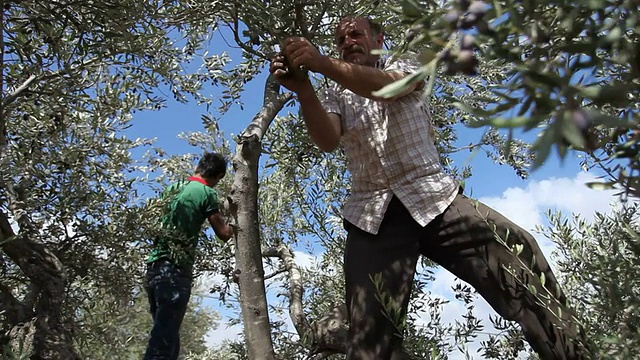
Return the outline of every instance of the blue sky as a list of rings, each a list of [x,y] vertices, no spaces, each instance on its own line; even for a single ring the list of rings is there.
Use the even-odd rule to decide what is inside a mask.
[[[581,199],[592,195],[584,188],[580,188],[580,181],[588,178],[580,175],[579,160],[570,154],[562,163],[554,153],[549,158],[543,167],[532,173],[529,179],[525,180],[518,177],[510,167],[495,164],[481,152],[474,155],[470,151],[453,155],[455,162],[460,165],[469,164],[473,166],[473,176],[467,180],[467,193],[471,190],[473,197],[480,198],[506,212],[506,217],[521,216],[519,224],[524,227],[541,221],[541,213],[548,207],[562,207],[564,202],[573,202],[559,196],[563,203],[553,201],[553,195],[538,189],[547,189],[564,184],[562,188],[565,196],[575,188]],[[132,125],[125,133],[129,137],[158,138],[154,146],[161,147],[169,156],[201,151],[176,137],[180,132],[204,131],[200,116],[207,110],[193,103],[183,104],[168,99],[167,106],[159,111],[135,113]],[[243,94],[244,110],[234,107],[220,119],[219,127],[229,139],[232,134],[238,134],[246,127],[262,105],[262,91],[267,72],[264,68],[262,74],[247,85]],[[481,138],[483,129],[468,129],[459,127],[459,144],[475,143]],[[234,64],[241,58],[237,49],[229,49],[223,42],[213,43],[209,53],[229,52]],[[212,343],[217,343],[222,338],[233,338],[240,328],[236,327],[228,330],[219,329],[212,334]],[[232,313],[220,306],[216,299],[204,299],[204,306],[210,306],[225,316],[232,316]],[[568,207],[564,210],[579,211],[589,210],[589,205],[582,207],[583,201],[580,206]],[[443,277],[448,283],[437,285],[443,287],[442,296],[447,297],[446,286],[451,283],[450,277]],[[609,198],[605,197],[598,203],[603,209]],[[215,96],[220,94],[223,89],[209,89]],[[139,156],[145,151],[136,151],[133,156]],[[292,108],[286,108],[281,112],[296,111]],[[535,198],[544,198],[548,200],[539,201]],[[518,215],[519,210],[525,211]],[[312,258],[314,254],[307,254]]]

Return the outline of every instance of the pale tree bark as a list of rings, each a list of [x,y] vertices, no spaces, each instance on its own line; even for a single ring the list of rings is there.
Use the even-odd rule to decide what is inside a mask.
[[[288,272],[289,284],[289,315],[303,345],[307,348],[311,350],[311,355],[319,358],[336,353],[346,353],[347,329],[348,331],[346,305],[342,304],[333,308],[331,312],[325,316],[313,322],[309,322],[304,312],[303,297],[304,291],[302,275],[295,261],[292,253],[286,245],[281,244],[276,247],[270,248],[264,251],[263,256],[279,258],[283,262],[284,268]]]
[[[10,321],[9,339],[13,348],[21,348],[23,353],[31,353],[31,359],[75,359],[79,358],[74,349],[69,330],[65,328],[61,318],[62,307],[67,279],[63,264],[47,246],[34,238],[39,230],[31,221],[29,215],[25,209],[28,188],[32,186],[31,182],[24,178],[18,183],[0,181],[0,185],[6,190],[8,206],[13,218],[20,228],[20,233],[16,234],[11,226],[7,213],[0,211],[0,249],[18,266],[29,282],[30,293],[21,302],[14,298],[9,289],[2,290],[2,305],[10,307],[18,312],[6,318]]]
[[[244,131],[239,135],[236,153],[233,159],[233,165],[235,172],[234,179],[230,195],[231,202],[237,204],[237,232],[235,240],[236,274],[240,291],[240,304],[249,359],[256,360],[270,360],[275,359],[275,355],[271,335],[264,281],[261,240],[259,228],[258,209],[258,166],[262,148],[261,141],[269,126],[277,114],[292,97],[291,93],[283,94],[279,93],[280,86],[273,77],[269,76],[265,87],[263,107]]]

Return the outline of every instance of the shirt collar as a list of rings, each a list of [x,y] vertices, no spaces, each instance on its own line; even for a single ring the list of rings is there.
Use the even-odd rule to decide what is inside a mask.
[[[187,179],[190,181],[195,181],[204,184],[205,186],[209,186],[207,182],[203,179],[195,176],[191,176]]]

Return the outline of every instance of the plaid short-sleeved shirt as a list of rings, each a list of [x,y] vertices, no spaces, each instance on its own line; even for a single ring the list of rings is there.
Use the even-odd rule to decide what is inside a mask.
[[[322,102],[327,111],[341,116],[342,128],[341,144],[345,150],[352,179],[351,193],[345,205],[343,216],[348,221],[366,232],[377,234],[385,212],[392,196],[396,195],[420,225],[425,226],[449,206],[457,194],[458,188],[457,182],[443,171],[434,142],[429,106],[422,98],[420,89],[391,102],[381,102],[362,97],[339,85],[326,89]],[[420,64],[410,59],[399,59],[392,62],[388,59],[379,61],[377,67],[387,71],[401,71],[408,74],[417,71]]]

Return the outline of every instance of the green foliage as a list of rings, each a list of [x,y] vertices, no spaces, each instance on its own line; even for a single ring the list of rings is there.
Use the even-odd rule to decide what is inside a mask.
[[[12,290],[1,292],[8,303],[25,310],[18,321],[29,321],[31,316],[60,318],[65,328],[83,352],[102,337],[82,331],[88,315],[77,310],[99,308],[99,317],[114,322],[102,324],[108,328],[122,317],[130,317],[114,304],[127,304],[132,300],[141,275],[140,263],[146,254],[145,242],[152,237],[157,214],[150,210],[135,190],[149,183],[145,176],[136,177],[145,167],[138,167],[131,155],[132,149],[152,144],[150,140],[125,138],[119,134],[129,127],[133,112],[163,108],[166,98],[157,95],[160,87],[181,103],[193,99],[204,104],[212,101],[200,93],[203,83],[215,83],[225,60],[209,61],[206,72],[188,73],[184,67],[198,57],[212,24],[201,18],[191,23],[192,7],[180,2],[100,1],[8,1],[3,10],[2,75],[1,84],[4,91],[0,112],[0,138],[1,218],[13,223],[16,236],[8,241],[31,240],[45,245],[61,264],[58,275],[66,281],[61,313],[33,313],[39,299],[38,278],[16,265],[22,260],[0,252],[1,286]],[[2,335],[18,324],[2,321]],[[36,266],[40,254],[23,253],[21,257],[34,259]],[[112,335],[119,341],[129,339],[121,335]],[[122,351],[131,343],[124,341]]]
[[[432,1],[402,0],[399,6],[390,7],[401,17],[401,22],[411,29],[406,34],[405,49],[426,49],[425,66],[429,76],[437,76],[438,63],[444,66],[442,80],[449,81],[452,74],[485,74],[482,64],[492,63],[505,67],[503,80],[489,79],[483,84],[493,100],[488,103],[459,102],[455,97],[449,97],[449,101],[465,112],[474,115],[479,119],[468,124],[472,127],[493,127],[528,131],[537,128],[542,132],[532,146],[536,156],[532,168],[540,167],[554,147],[563,158],[569,150],[584,151],[587,155],[584,166],[602,168],[608,175],[607,185],[618,184],[628,193],[637,195],[639,163],[637,159],[637,128],[639,120],[637,100],[640,90],[637,80],[640,74],[638,38],[640,26],[637,4],[632,1],[587,1],[517,2],[496,0],[488,3],[477,0],[450,1],[444,7]],[[484,94],[473,94],[476,101],[487,99]]]
[[[266,247],[284,242],[318,255],[317,265],[303,272],[307,292],[303,300],[307,317],[314,320],[327,313],[343,296],[341,265],[343,250],[344,232],[341,228],[340,209],[350,187],[342,153],[324,154],[311,145],[298,114],[289,113],[275,119],[262,143],[264,156],[268,157],[260,169],[259,206],[262,245]],[[447,154],[458,151],[482,149],[497,162],[512,165],[521,176],[526,177],[532,160],[527,144],[497,130],[502,126],[521,127],[506,120],[496,121],[477,144],[458,146],[456,132],[458,124],[479,124],[496,104],[506,103],[497,109],[504,112],[517,105],[518,96],[496,90],[496,85],[509,84],[518,68],[500,58],[483,55],[477,65],[478,77],[466,77],[458,73],[441,81],[434,81],[432,90],[433,121],[438,131],[438,145],[443,155],[443,163],[451,173],[460,178],[469,177],[471,168],[458,169]],[[244,51],[242,60],[233,69],[222,72],[226,80],[219,82],[228,89],[218,111],[223,114],[232,104],[242,104],[241,92],[275,50],[274,46],[287,34],[304,34],[305,27],[301,25],[297,2],[248,1],[213,5],[223,24],[231,30],[235,41]],[[432,279],[427,276],[418,279],[412,302],[412,308],[426,310],[432,316],[426,325],[414,316],[407,319],[407,347],[415,356],[425,357],[434,355],[446,357],[458,348],[465,354],[466,347],[487,325],[479,323],[473,312],[473,291],[461,284],[455,289],[466,309],[464,320],[449,325],[442,322],[442,300],[431,296],[428,291]],[[385,23],[391,43],[399,47],[408,22],[398,22],[396,16],[368,1],[357,2],[323,1],[304,6],[304,18],[312,41],[325,53],[332,54],[331,31],[340,15],[351,13],[361,14],[371,9],[374,16]],[[486,358],[517,358],[518,354],[527,350],[520,331],[512,324],[499,319],[491,319],[500,333],[494,334],[485,342],[483,352]],[[438,31],[439,19],[446,11],[429,2],[429,12],[412,12],[429,26],[419,29],[411,46],[421,53],[420,58],[428,65],[447,44],[434,35],[427,40],[418,35],[427,29]],[[293,334],[283,319],[275,319],[272,331],[278,354],[285,358],[306,358],[309,351],[300,340],[300,334]],[[206,147],[217,136],[216,117],[207,115],[203,120],[209,134],[188,134],[190,144]],[[211,356],[239,358],[246,355],[241,344],[225,344]],[[286,274],[277,274],[280,264],[267,260],[267,269],[276,270],[276,275],[270,279],[271,286],[286,292]],[[161,164],[173,175],[178,174],[179,163],[188,164],[188,155],[179,159],[167,159]],[[269,304],[273,315],[286,316],[289,300],[282,295],[281,302]],[[229,297],[237,295],[235,286],[225,289],[216,289]],[[313,79],[318,87],[326,86],[325,82]],[[482,109],[486,112],[470,113],[468,109]],[[211,57],[211,63],[224,61],[220,58]],[[315,27],[313,20],[321,18],[322,22]],[[480,37],[473,42],[481,45],[484,38]],[[419,2],[418,6],[427,6],[425,2]]]
[[[62,263],[67,280],[61,321],[73,334],[73,343],[86,358],[137,357],[143,348],[150,321],[143,295],[138,291],[147,241],[153,237],[158,210],[144,201],[168,183],[193,171],[193,154],[169,156],[161,149],[152,148],[139,164],[134,161],[130,152],[153,141],[121,137],[135,112],[162,109],[166,99],[158,93],[166,92],[179,101],[207,105],[202,120],[204,132],[181,134],[180,138],[201,149],[232,153],[216,122],[233,106],[243,107],[242,91],[258,77],[278,43],[288,34],[307,35],[325,54],[333,54],[333,26],[345,14],[369,14],[384,24],[389,45],[401,50],[407,34],[408,46],[432,72],[448,61],[447,77],[428,76],[432,115],[444,167],[457,178],[470,177],[472,168],[453,163],[450,153],[481,150],[499,164],[507,164],[524,178],[533,160],[526,144],[498,128],[544,127],[545,131],[536,145],[538,164],[553,144],[563,153],[569,148],[588,147],[590,138],[575,130],[575,120],[584,113],[598,128],[589,130],[599,151],[589,151],[585,167],[599,166],[626,175],[610,179],[634,190],[637,132],[606,132],[623,120],[636,125],[637,83],[624,81],[637,78],[636,14],[604,2],[492,4],[483,18],[492,31],[477,33],[471,44],[455,33],[442,16],[450,10],[425,1],[402,1],[390,3],[400,12],[391,12],[376,1],[286,1],[105,2],[65,1],[12,1],[3,14],[2,86],[4,90],[0,121],[8,142],[1,143],[1,215],[15,223],[16,240],[30,238],[46,245]],[[350,186],[343,153],[322,154],[310,143],[298,114],[289,113],[276,119],[262,141],[265,160],[260,170],[259,209],[262,246],[285,243],[318,255],[317,265],[303,271],[307,291],[303,300],[308,319],[319,319],[343,298],[342,265],[344,234],[339,213]],[[626,240],[591,248],[592,262],[570,269],[566,263],[568,292],[580,299],[577,308],[590,316],[585,322],[607,356],[623,356],[639,344],[631,327],[637,300],[613,289],[611,281],[622,277],[625,289],[638,288],[631,265],[638,266],[634,240],[615,229],[615,221],[603,220],[610,232]],[[417,357],[446,356],[467,346],[486,326],[475,317],[472,291],[461,283],[454,289],[465,306],[464,319],[451,325],[442,323],[442,301],[428,292],[431,281],[428,262],[411,298],[412,310],[430,313],[428,324],[412,315],[406,319],[407,349]],[[202,336],[215,323],[215,316],[197,307],[196,298],[183,330],[188,359],[247,359],[245,344],[230,342],[213,351],[205,351]],[[209,232],[196,269],[223,275],[228,282],[210,291],[219,294],[227,307],[236,308],[231,247],[219,245]],[[11,289],[10,296],[32,310],[39,294],[32,281],[5,253],[0,253],[1,286]],[[503,333],[493,334],[483,347],[486,358],[510,358],[504,355],[526,351],[520,332],[513,324],[494,319],[494,326]],[[273,337],[282,358],[305,358],[309,351],[283,320],[274,320]],[[226,28],[243,51],[242,59],[231,59],[227,53],[207,54],[205,44]],[[460,125],[490,126],[477,143],[458,145],[457,131]],[[205,85],[221,86],[222,96],[216,99],[203,95]],[[284,273],[271,278],[271,287],[286,290]],[[289,299],[280,296],[282,303],[269,304],[285,317]],[[228,194],[234,172],[219,185],[220,195]],[[607,257],[604,249],[616,249],[625,255],[620,259]],[[0,308],[3,334],[13,328]],[[587,284],[603,286],[604,292],[587,292]],[[575,24],[553,20],[564,12]],[[469,60],[469,48],[476,50],[478,61]],[[572,251],[595,242],[583,239]],[[571,235],[591,226],[579,223]],[[312,79],[319,89],[328,84],[316,78]],[[602,163],[607,158],[619,159],[613,166]],[[621,321],[630,325],[622,329],[614,327]],[[598,332],[599,323],[607,324],[606,331]],[[135,192],[140,188],[151,189],[143,195]],[[626,99],[614,96],[622,91],[628,94]],[[592,109],[605,115],[592,117]],[[278,271],[278,262],[267,262]],[[614,167],[628,160],[628,167]],[[578,255],[566,256],[575,263]],[[474,70],[480,75],[467,77]]]
[[[139,359],[146,350],[149,333],[152,327],[152,322],[146,293],[142,291],[136,294],[127,302],[95,292],[94,297],[86,299],[84,306],[80,309],[78,333],[76,339],[79,352],[87,359],[105,359],[109,358],[126,359]],[[202,306],[202,300],[199,289],[194,289],[180,332],[181,336],[181,353],[196,356],[204,354],[207,349],[204,339],[207,332],[216,329],[219,316],[208,308]]]
[[[597,359],[624,359],[633,358],[640,344],[640,333],[637,326],[640,320],[637,310],[640,306],[640,228],[638,224],[638,203],[620,207],[611,214],[596,213],[592,222],[588,222],[578,214],[568,218],[559,213],[549,213],[551,227],[544,232],[558,247],[558,271],[567,293],[584,324],[586,332],[599,351]]]

